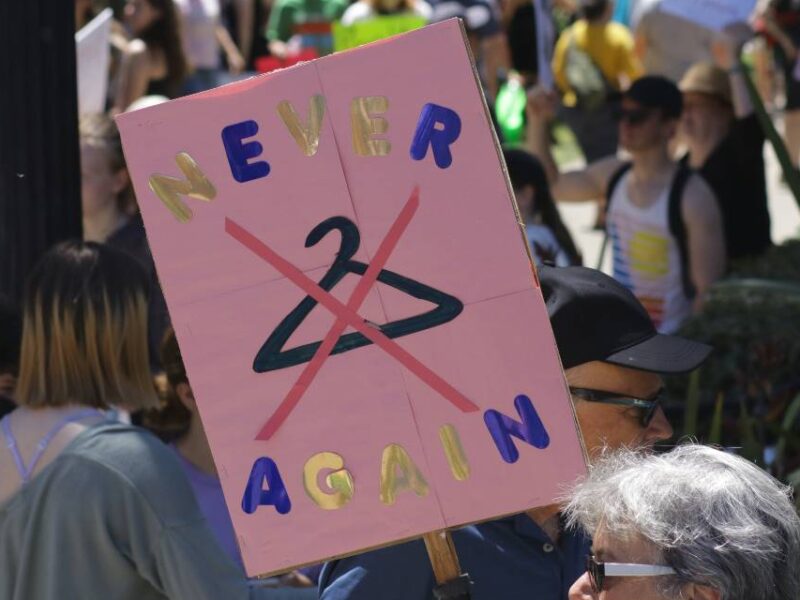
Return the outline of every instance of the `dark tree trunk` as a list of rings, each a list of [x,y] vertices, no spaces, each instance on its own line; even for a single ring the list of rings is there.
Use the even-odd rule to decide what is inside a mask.
[[[77,91],[74,34],[74,3],[67,0],[0,0],[0,292],[19,300],[27,275],[38,258],[57,241],[81,236],[80,176],[77,119]]]

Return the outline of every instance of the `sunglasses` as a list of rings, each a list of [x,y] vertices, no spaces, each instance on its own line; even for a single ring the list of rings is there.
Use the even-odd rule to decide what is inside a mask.
[[[629,125],[636,126],[641,124],[648,120],[653,113],[653,111],[645,108],[639,108],[637,109],[619,109],[616,114],[616,117],[619,122],[627,122]]]
[[[650,398],[646,399],[624,396],[616,393],[582,388],[576,388],[570,387],[570,392],[574,395],[586,401],[615,405],[634,407],[640,410],[640,423],[643,428],[647,428],[661,405],[666,393],[664,388],[660,389],[655,395]]]
[[[597,561],[594,555],[590,554],[587,558],[587,572],[594,592],[598,594],[603,590],[603,586],[607,577],[645,577],[660,576],[676,574],[676,572],[673,568],[662,565],[639,564],[629,563],[617,563],[601,562]]]

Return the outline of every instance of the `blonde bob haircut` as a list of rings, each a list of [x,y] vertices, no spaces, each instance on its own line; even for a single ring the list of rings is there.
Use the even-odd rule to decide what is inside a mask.
[[[28,281],[24,305],[23,332],[16,400],[18,404],[32,408],[61,406],[73,404],[104,408],[115,405],[132,411],[156,406],[158,402],[149,369],[147,338],[147,302],[149,283],[145,270],[135,259],[122,252],[101,244],[70,241],[54,246],[37,264]]]

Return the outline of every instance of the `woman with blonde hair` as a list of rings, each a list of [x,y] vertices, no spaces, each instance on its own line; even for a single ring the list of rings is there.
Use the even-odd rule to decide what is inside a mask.
[[[52,600],[64,598],[110,598],[124,600],[281,598],[278,591],[250,589],[240,570],[219,548],[205,522],[174,453],[153,436],[135,427],[106,420],[103,410],[116,405],[132,411],[157,405],[148,366],[146,327],[148,276],[136,261],[122,252],[95,243],[65,242],[47,253],[30,276],[24,304],[23,334],[16,401],[20,407],[0,421],[4,447],[0,452],[0,597],[6,600]]]

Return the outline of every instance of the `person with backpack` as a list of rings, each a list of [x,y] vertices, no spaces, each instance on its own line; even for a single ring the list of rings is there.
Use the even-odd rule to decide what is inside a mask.
[[[645,307],[658,330],[663,333],[675,332],[687,317],[700,308],[706,291],[725,271],[726,255],[723,225],[718,203],[707,183],[702,178],[671,158],[669,144],[677,130],[684,100],[676,85],[662,76],[645,76],[635,81],[622,97],[619,130],[621,144],[631,157],[629,163],[611,155],[583,169],[560,175],[549,150],[548,123],[555,115],[555,101],[553,95],[542,89],[533,90],[528,100],[529,123],[528,140],[532,152],[544,162],[555,199],[562,201],[585,201],[606,197],[607,229],[613,253],[613,273],[615,278],[632,291]]]
[[[563,108],[560,115],[576,136],[587,162],[592,162],[616,152],[618,143],[617,129],[613,114],[618,106],[619,91],[643,73],[635,54],[633,37],[625,26],[611,21],[614,3],[610,0],[579,0],[581,18],[563,32],[556,45],[553,60],[553,74],[562,97]]]

